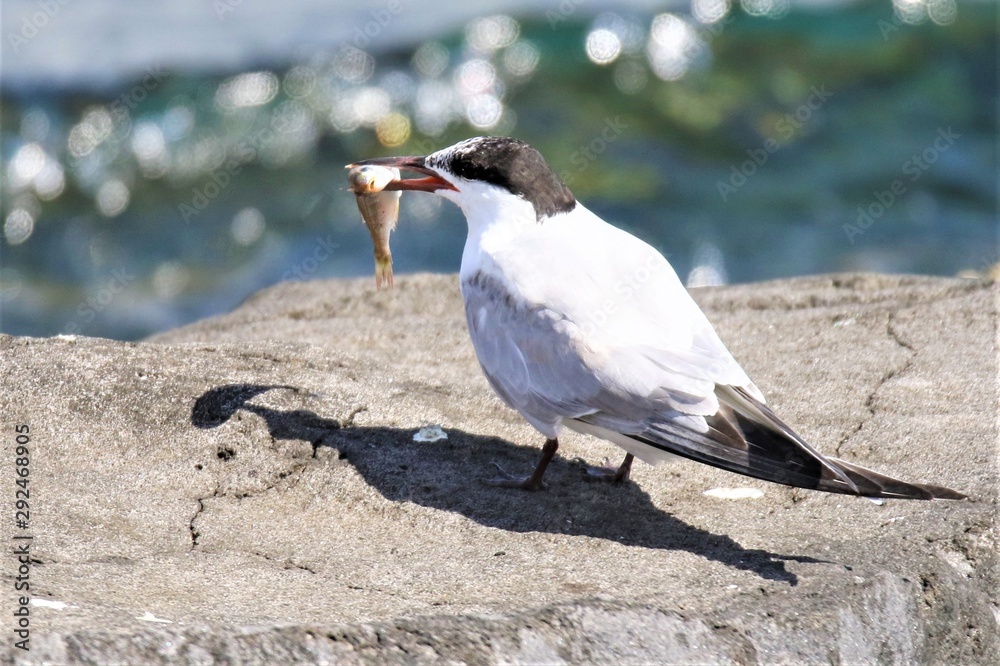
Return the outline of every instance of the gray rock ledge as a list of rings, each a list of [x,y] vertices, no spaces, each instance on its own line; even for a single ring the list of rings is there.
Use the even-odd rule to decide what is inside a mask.
[[[0,338],[5,480],[13,466],[13,425],[31,424],[32,592],[46,603],[31,607],[31,652],[13,648],[10,605],[3,610],[4,661],[27,664],[514,663],[828,664],[993,663],[1000,649],[997,555],[997,285],[967,280],[851,274],[803,278],[698,291],[696,297],[777,412],[821,450],[902,478],[948,485],[971,495],[964,502],[873,502],[769,485],[692,463],[634,469],[633,481],[620,488],[586,481],[579,458],[595,464],[618,449],[570,434],[548,473],[549,490],[530,494],[484,486],[492,462],[527,471],[535,462],[542,439],[493,396],[479,370],[466,334],[456,276],[401,275],[393,292],[377,294],[370,279],[282,284],[255,295],[235,311],[136,343],[87,338]],[[702,494],[717,487],[751,487],[765,492],[759,499],[723,500]],[[442,424],[449,439],[418,444],[412,434],[426,424]],[[6,557],[7,600],[12,604],[12,558]]]

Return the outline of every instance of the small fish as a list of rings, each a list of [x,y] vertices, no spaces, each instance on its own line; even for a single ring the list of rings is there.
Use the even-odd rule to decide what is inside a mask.
[[[399,212],[400,191],[386,191],[385,187],[400,176],[399,169],[370,165],[351,168],[348,177],[350,188],[355,194],[358,207],[374,242],[375,271],[376,287],[380,290],[384,284],[390,289],[393,285],[392,259],[389,244],[390,232],[396,228]]]

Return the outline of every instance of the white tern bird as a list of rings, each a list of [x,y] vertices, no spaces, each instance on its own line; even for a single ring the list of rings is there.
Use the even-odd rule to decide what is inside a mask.
[[[393,181],[386,189],[434,192],[457,204],[467,218],[468,234],[461,262],[460,281],[470,336],[486,379],[504,402],[517,411],[547,439],[534,473],[518,478],[503,472],[492,484],[535,490],[543,487],[544,472],[557,449],[562,426],[614,442],[628,453],[618,470],[605,470],[605,478],[619,482],[627,479],[634,456],[652,464],[676,455],[766,481],[816,490],[873,497],[920,499],[963,499],[964,495],[946,488],[900,481],[818,452],[772,412],[761,393],[733,357],[664,257],[649,244],[606,222],[581,205],[535,149],[520,140],[504,137],[474,137],[426,156],[369,159],[356,163],[393,167],[422,175]]]

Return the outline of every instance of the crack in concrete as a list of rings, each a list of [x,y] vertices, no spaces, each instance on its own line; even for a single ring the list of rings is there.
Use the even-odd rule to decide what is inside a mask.
[[[286,569],[296,569],[307,572],[314,575],[318,575],[317,571],[305,565],[299,564],[290,558],[286,559],[280,559],[259,551],[248,551],[253,555],[259,557],[268,561],[280,564]]]
[[[258,494],[262,494],[272,490],[276,490],[278,484],[292,477],[288,482],[287,491],[297,486],[302,477],[305,470],[311,465],[313,460],[316,459],[316,450],[318,446],[318,442],[311,442],[312,448],[312,454],[309,459],[287,472],[283,472],[279,473],[277,479],[258,493],[248,493],[248,496],[254,496]]]
[[[913,358],[917,352],[916,348],[909,342],[903,339],[895,328],[893,324],[896,314],[895,312],[890,312],[887,322],[886,328],[889,335],[898,345],[912,352],[905,367],[898,372],[902,372],[912,364]]]
[[[896,312],[890,312],[886,324],[886,334],[900,347],[909,351],[909,355],[903,364],[884,373],[865,400],[864,406],[868,413],[859,422],[853,430],[842,437],[836,446],[835,455],[840,457],[842,447],[859,433],[875,416],[877,410],[875,403],[877,394],[886,384],[907,371],[911,368],[918,351],[913,345],[902,337],[894,327]]]
[[[360,585],[347,583],[346,586],[347,589],[363,592],[367,594],[377,593],[390,598],[399,599],[404,599],[412,602],[412,598],[400,592],[393,591],[377,585]],[[424,602],[429,605],[434,606],[442,605],[436,602]]]
[[[216,481],[216,485],[211,495],[195,499],[197,503],[197,508],[189,522],[188,527],[191,543],[191,551],[196,550],[198,545],[201,534],[199,530],[196,528],[195,523],[205,509],[205,501],[219,496],[220,485]]]
[[[200,536],[200,532],[196,529],[194,524],[197,519],[204,510],[204,498],[198,498],[197,501],[198,508],[192,517],[189,522],[189,531],[191,543],[191,550],[196,550]]]

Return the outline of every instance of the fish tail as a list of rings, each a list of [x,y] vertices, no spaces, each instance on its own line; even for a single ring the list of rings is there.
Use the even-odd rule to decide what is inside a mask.
[[[393,276],[391,255],[384,257],[376,257],[375,277],[377,290],[381,290],[384,286],[387,288],[393,288]]]

